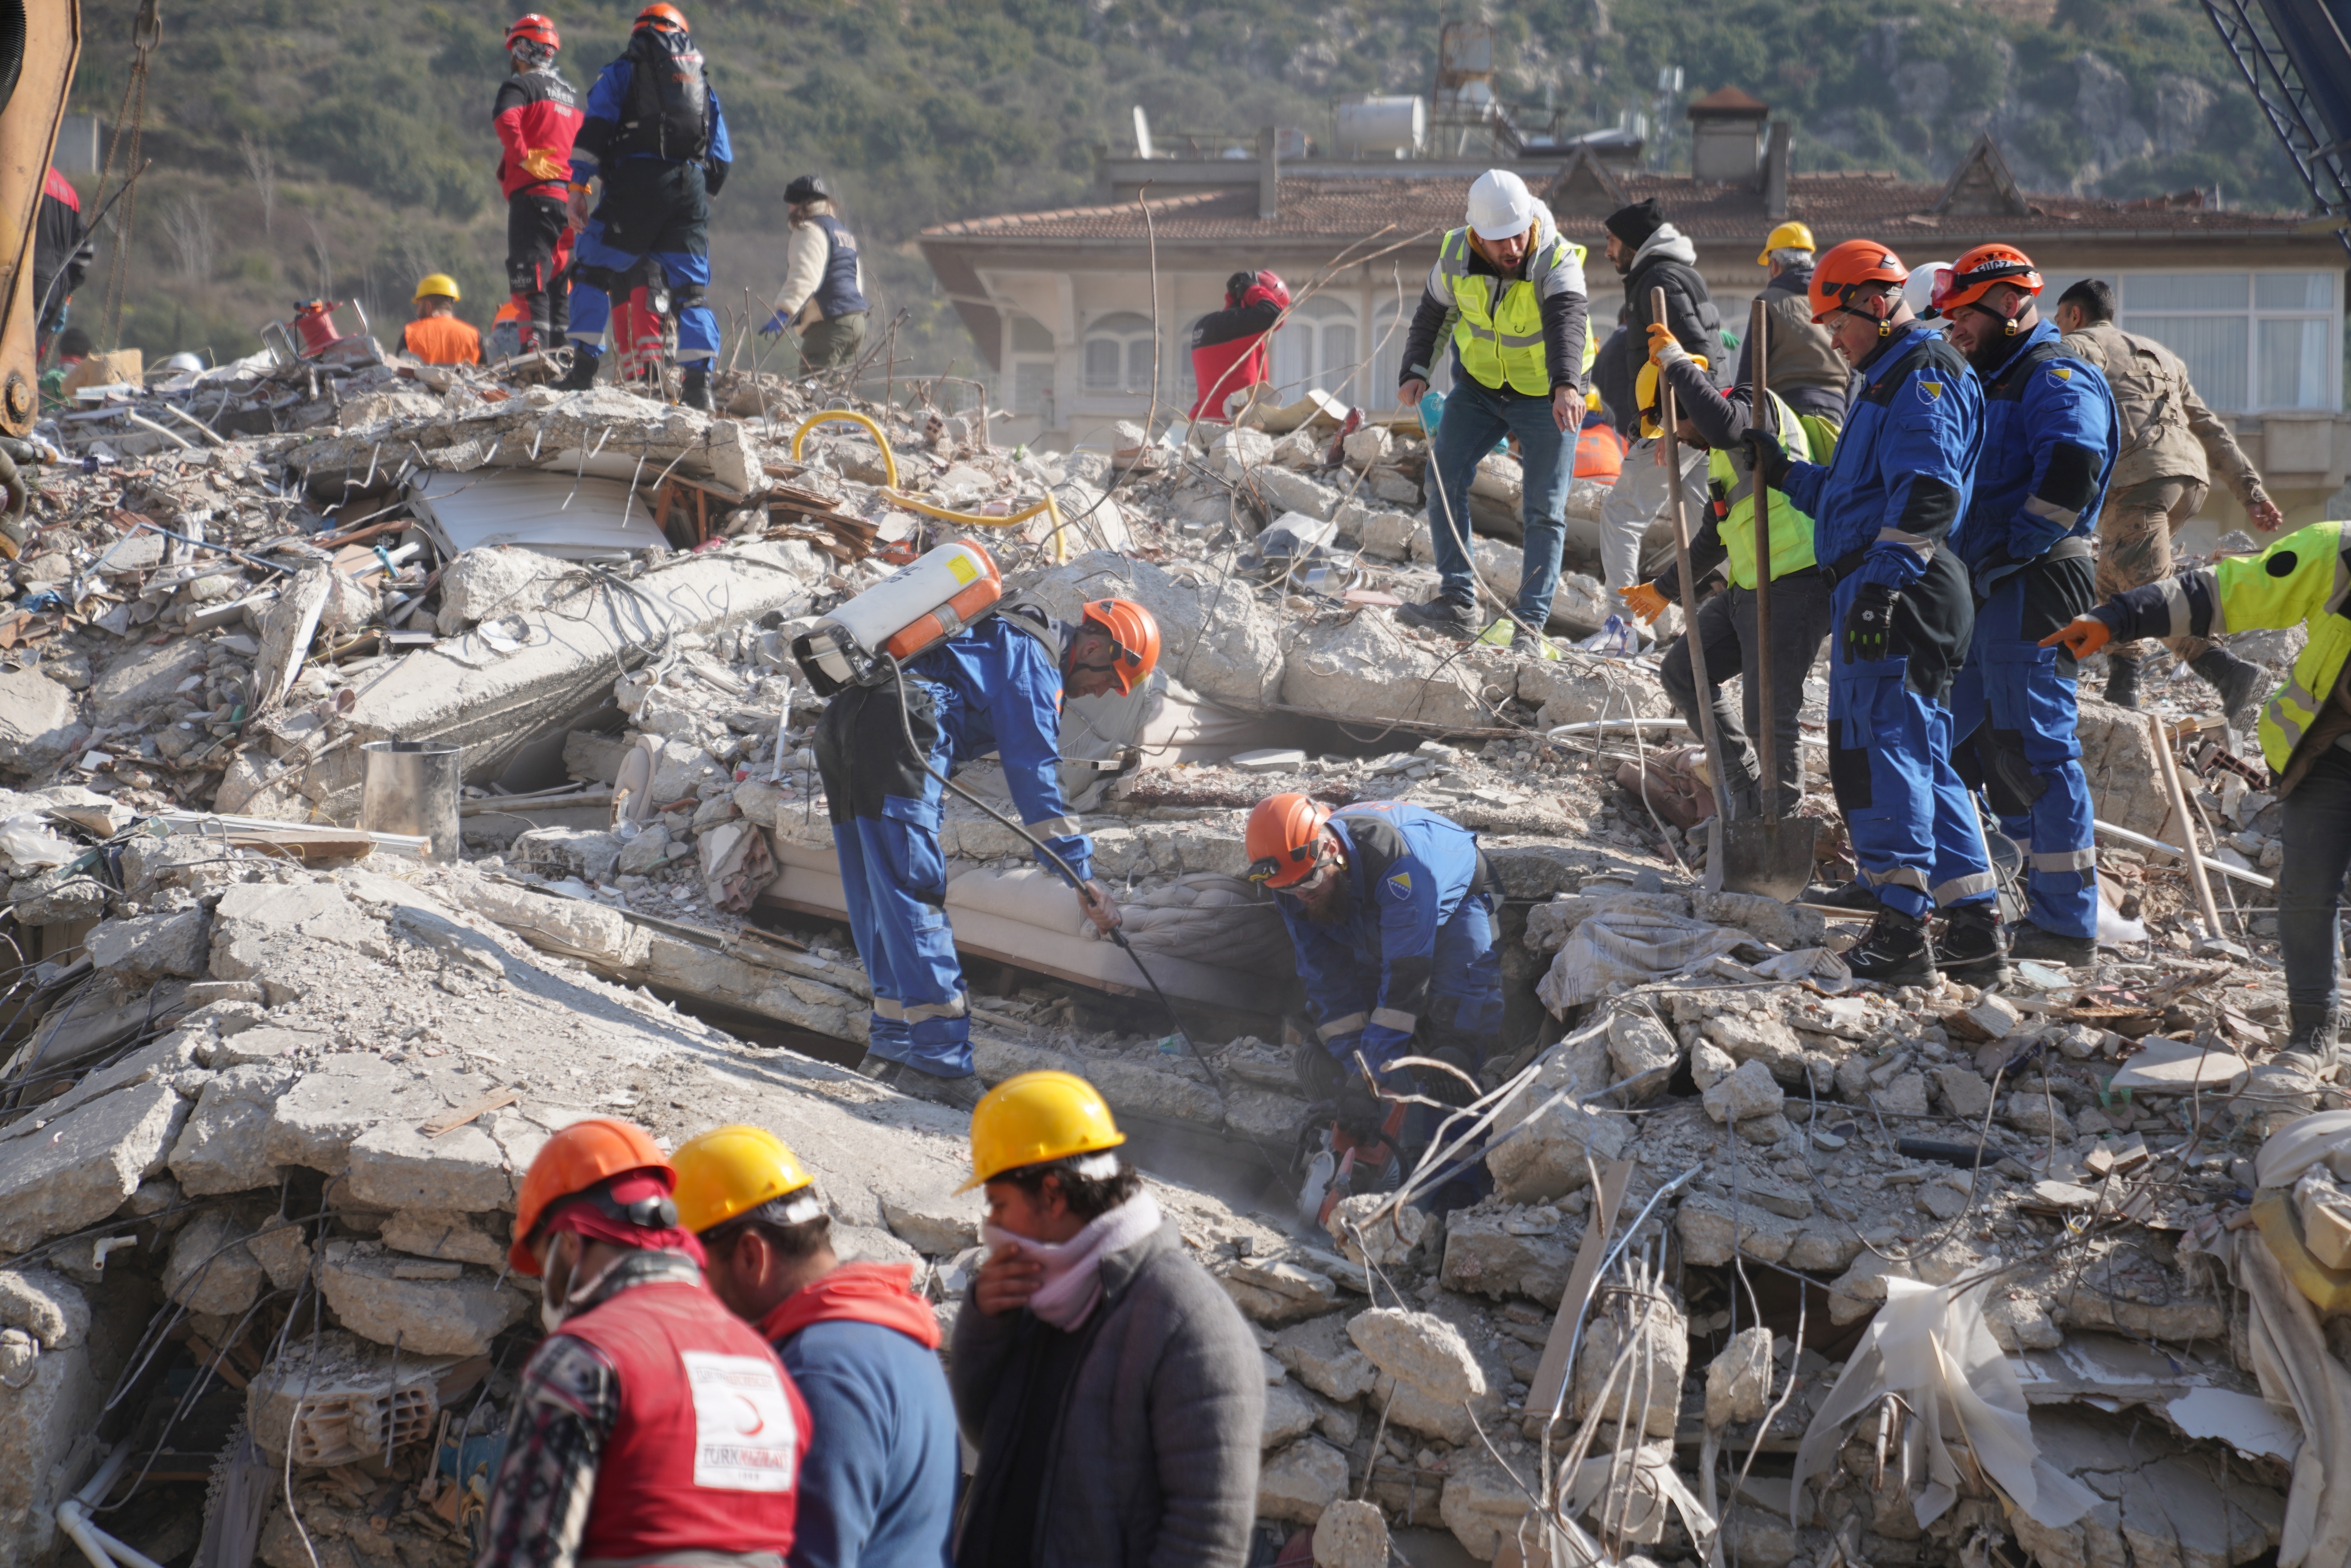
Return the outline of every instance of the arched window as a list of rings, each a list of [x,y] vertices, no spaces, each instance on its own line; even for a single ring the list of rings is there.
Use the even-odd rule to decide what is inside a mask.
[[[1147,395],[1151,390],[1153,364],[1153,329],[1150,318],[1134,312],[1117,312],[1099,318],[1087,327],[1084,340],[1084,386],[1088,393]]]
[[[1296,400],[1310,387],[1362,402],[1358,312],[1345,302],[1327,297],[1315,297],[1295,307],[1274,337],[1272,374],[1278,394],[1285,401]]]

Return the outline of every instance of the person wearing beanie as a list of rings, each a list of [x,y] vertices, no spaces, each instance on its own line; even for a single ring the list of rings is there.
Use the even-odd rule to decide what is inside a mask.
[[[801,374],[809,374],[852,363],[862,348],[870,324],[870,309],[856,238],[837,214],[832,193],[820,175],[810,173],[795,178],[785,191],[789,228],[786,252],[786,277],[761,335],[773,337],[797,326]]]

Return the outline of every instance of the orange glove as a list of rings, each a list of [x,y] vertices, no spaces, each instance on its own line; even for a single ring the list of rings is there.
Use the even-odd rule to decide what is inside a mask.
[[[1673,358],[1687,358],[1687,352],[1679,344],[1669,325],[1663,321],[1656,321],[1649,324],[1646,329],[1648,340],[1647,356],[1650,362],[1663,369]]]
[[[1620,589],[1616,591],[1642,624],[1652,624],[1667,609],[1670,601],[1651,583],[1640,583]]]
[[[2084,615],[2077,618],[2040,642],[2042,647],[2064,646],[2076,660],[2085,658],[2105,647],[2113,636],[2112,629],[2104,620],[2095,616]]]

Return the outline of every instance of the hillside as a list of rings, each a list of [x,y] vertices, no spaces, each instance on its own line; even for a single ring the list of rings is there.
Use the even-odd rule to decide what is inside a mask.
[[[1124,141],[1133,104],[1166,130],[1242,133],[1274,120],[1327,138],[1336,103],[1368,91],[1427,91],[1441,16],[1393,0],[1344,0],[1318,8],[1186,8],[1148,0],[898,0],[883,6],[795,0],[707,0],[688,5],[730,122],[738,161],[714,222],[714,298],[733,333],[762,319],[780,266],[783,186],[799,172],[823,170],[866,244],[883,322],[903,307],[899,364],[968,374],[977,357],[910,241],[928,223],[1081,198],[1095,146]],[[427,5],[211,0],[168,9],[148,91],[144,152],[157,162],[140,193],[125,277],[122,339],[155,355],[185,346],[225,357],[256,346],[255,329],[301,297],[360,298],[380,323],[402,319],[415,277],[440,269],[460,279],[469,318],[485,323],[503,294],[504,216],[487,117],[512,9],[465,0]],[[1982,129],[1997,132],[2027,187],[2128,196],[2217,183],[2230,205],[2297,206],[2302,193],[2193,0],[2015,0],[1968,8],[1928,0],[1524,0],[1492,17],[1510,100],[1555,106],[1571,131],[1654,111],[1658,68],[1679,66],[1687,99],[1725,84],[1753,90],[1795,124],[1798,166],[1885,168],[1915,177],[1943,174]],[[113,121],[128,78],[134,0],[84,0],[86,50],[72,108]],[[567,75],[581,87],[622,47],[634,4],[573,0],[557,6]],[[74,310],[102,340],[111,255],[103,253]]]

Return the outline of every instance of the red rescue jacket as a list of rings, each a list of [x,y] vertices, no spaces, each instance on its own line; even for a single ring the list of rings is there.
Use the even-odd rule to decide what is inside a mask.
[[[655,1281],[625,1289],[563,1325],[561,1330],[598,1348],[616,1367],[622,1407],[603,1451],[580,1550],[582,1560],[660,1560],[671,1554],[789,1554],[796,1522],[798,1470],[810,1434],[808,1409],[768,1343],[700,1285]]]
[[[502,148],[497,178],[507,199],[528,192],[559,194],[545,188],[568,184],[572,147],[584,116],[576,91],[551,65],[547,68],[511,75],[500,86],[494,104],[494,126]]]
[[[760,1334],[776,1344],[819,1322],[842,1321],[864,1322],[897,1330],[929,1350],[937,1350],[942,1338],[932,1304],[911,1290],[912,1265],[852,1262],[784,1298],[759,1324]]]

